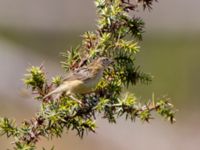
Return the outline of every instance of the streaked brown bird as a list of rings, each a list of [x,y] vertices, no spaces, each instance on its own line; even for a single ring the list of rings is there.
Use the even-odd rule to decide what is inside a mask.
[[[104,70],[112,63],[112,60],[106,57],[100,57],[87,66],[86,66],[79,68],[76,70],[68,73],[67,77],[64,79],[63,83],[54,90],[47,94],[43,99],[44,99],[54,94],[60,94],[64,92],[65,92],[67,96],[68,96],[79,103],[81,103],[81,101],[80,101],[73,96],[76,94],[84,94],[92,92],[95,88],[102,77],[103,75]]]

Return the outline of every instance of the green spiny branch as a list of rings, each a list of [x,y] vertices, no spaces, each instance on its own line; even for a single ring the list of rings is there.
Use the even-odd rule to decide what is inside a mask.
[[[75,101],[63,94],[58,100],[51,97],[43,99],[43,97],[62,83],[63,79],[59,76],[53,77],[51,83],[47,82],[46,74],[44,71],[43,66],[37,67],[32,67],[25,76],[24,81],[27,87],[31,88],[35,98],[41,102],[41,109],[34,118],[28,121],[24,121],[21,125],[16,125],[14,121],[7,118],[0,118],[0,135],[5,135],[14,138],[15,150],[32,150],[36,149],[36,145],[42,136],[50,139],[54,137],[61,137],[64,130],[65,129],[69,131],[76,131],[77,135],[82,138],[86,132],[95,132],[96,125],[95,121],[97,113],[98,114],[102,115],[102,118],[106,119],[111,123],[116,123],[118,118],[123,116],[127,119],[134,121],[137,119],[148,122],[153,118],[152,112],[156,112],[162,117],[168,120],[172,123],[175,121],[175,115],[176,111],[171,103],[167,99],[163,98],[155,100],[153,98],[145,104],[140,103],[133,94],[126,94],[123,96],[122,92],[125,87],[130,85],[135,86],[138,82],[145,83],[149,83],[152,79],[150,75],[143,72],[137,64],[136,66],[136,55],[139,51],[138,40],[142,40],[142,35],[144,31],[144,23],[141,18],[130,16],[129,12],[135,12],[141,4],[144,9],[151,9],[154,0],[139,0],[134,3],[130,2],[130,0],[95,0],[98,18],[97,21],[97,29],[93,32],[87,32],[82,35],[83,39],[81,45],[75,48],[72,48],[63,53],[64,59],[62,63],[63,68],[67,71],[71,71],[81,67],[85,66],[95,59],[103,56],[113,59],[115,63],[105,71],[103,78],[99,83],[94,92],[86,95],[83,94],[75,95],[81,100],[84,105],[80,105]]]

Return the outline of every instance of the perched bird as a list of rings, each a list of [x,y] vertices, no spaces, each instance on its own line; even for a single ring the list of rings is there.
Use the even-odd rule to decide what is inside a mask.
[[[82,102],[80,101],[73,96],[76,94],[84,94],[89,93],[94,90],[94,89],[100,80],[103,75],[103,71],[112,63],[112,60],[106,57],[100,57],[87,66],[86,66],[79,68],[76,70],[68,73],[67,77],[64,79],[63,83],[54,90],[49,93],[45,96],[44,95],[44,99],[54,94],[60,94],[64,92],[65,92],[67,96],[80,103]]]

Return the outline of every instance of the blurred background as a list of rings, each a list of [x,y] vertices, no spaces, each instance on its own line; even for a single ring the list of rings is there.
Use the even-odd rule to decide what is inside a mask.
[[[55,145],[56,149],[61,150],[71,149],[76,150],[102,150],[106,149],[115,150],[147,150],[199,150],[200,144],[200,103],[199,99],[200,95],[200,59],[200,20],[199,16],[200,12],[200,1],[196,0],[167,0],[169,1],[159,0],[159,3],[155,3],[152,11],[138,12],[137,15],[143,17],[146,24],[144,37],[144,41],[140,43],[141,47],[141,51],[137,56],[137,63],[140,64],[144,71],[150,73],[155,76],[151,85],[138,85],[130,89],[140,98],[147,100],[155,93],[156,97],[161,97],[166,94],[179,110],[177,117],[177,123],[173,125],[157,117],[149,123],[141,123],[139,120],[134,123],[123,119],[119,119],[117,125],[110,124],[99,117],[97,120],[98,129],[96,134],[90,133],[82,140],[75,136],[75,133],[71,132],[67,133],[60,139],[54,139],[53,142],[43,139],[39,146],[39,150],[43,147],[49,148]],[[30,119],[39,109],[39,103],[31,99],[30,91],[27,91],[23,84],[22,79],[26,69],[32,65],[39,65],[43,63],[48,73],[48,78],[58,74],[63,75],[64,73],[60,66],[61,57],[59,53],[81,42],[80,34],[88,30],[94,30],[96,17],[95,12],[95,8],[92,0],[36,0],[32,1],[22,0],[0,0],[0,104],[0,116],[12,118],[16,118],[18,123],[26,119]],[[0,137],[0,150],[11,148],[10,141],[4,137]]]

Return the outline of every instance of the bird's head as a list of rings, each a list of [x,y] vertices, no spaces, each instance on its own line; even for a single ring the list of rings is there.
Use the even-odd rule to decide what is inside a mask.
[[[105,67],[109,66],[113,61],[107,57],[102,57],[98,58],[96,62],[100,64]]]

